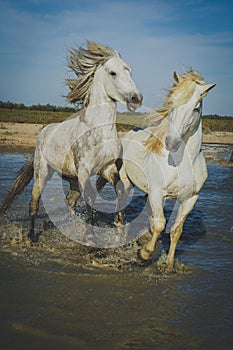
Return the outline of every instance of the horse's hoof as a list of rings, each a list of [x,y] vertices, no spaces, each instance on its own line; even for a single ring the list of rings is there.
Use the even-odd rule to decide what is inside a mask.
[[[38,242],[39,236],[33,232],[29,232],[28,234],[28,238],[32,241],[31,242],[35,243]]]
[[[115,215],[114,220],[114,225],[117,227],[124,227],[124,220],[125,216],[121,213],[119,213]]]
[[[120,228],[124,227],[124,223],[122,221],[118,220],[114,220],[114,226]]]
[[[91,225],[89,226],[94,226],[95,222],[94,224],[94,219],[92,218],[87,217],[86,220],[86,224]]]
[[[140,258],[144,261],[146,261],[150,259],[151,253],[144,248],[143,247],[140,251]]]
[[[165,269],[166,273],[175,273],[176,271],[173,264],[167,264],[166,268]]]
[[[174,265],[174,261],[168,261],[167,259],[166,263],[166,267],[165,269],[166,273],[172,273],[176,272],[175,266]]]

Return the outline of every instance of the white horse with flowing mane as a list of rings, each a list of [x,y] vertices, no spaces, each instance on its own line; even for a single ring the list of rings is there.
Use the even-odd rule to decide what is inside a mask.
[[[174,84],[168,93],[163,107],[158,110],[152,121],[153,126],[143,129],[132,130],[126,134],[122,140],[123,150],[123,166],[120,171],[121,178],[124,184],[125,190],[124,198],[121,202],[121,208],[127,198],[131,182],[147,194],[150,207],[150,225],[152,237],[142,248],[140,252],[142,258],[147,261],[155,249],[156,242],[166,223],[163,208],[163,199],[167,197],[177,198],[180,203],[178,212],[170,233],[170,247],[166,261],[168,272],[174,268],[174,256],[177,243],[181,235],[185,219],[194,206],[198,198],[198,194],[207,177],[206,163],[201,150],[202,138],[202,100],[215,85],[206,83],[197,72],[192,69],[181,76],[174,72]]]
[[[21,170],[7,197],[0,208],[2,212],[7,210],[16,195],[20,193],[29,182],[34,175],[34,182],[29,209],[31,224],[29,235],[32,240],[38,240],[34,232],[34,225],[35,217],[38,211],[41,193],[54,172],[56,172],[70,183],[70,189],[67,195],[68,204],[74,209],[77,201],[82,192],[88,207],[92,207],[94,197],[90,182],[90,175],[100,174],[112,184],[116,182],[115,178],[118,173],[115,162],[120,155],[121,147],[116,128],[116,102],[127,104],[128,110],[132,111],[141,106],[142,96],[131,77],[131,68],[121,58],[118,52],[106,46],[87,41],[87,49],[81,48],[70,51],[68,65],[76,74],[76,79],[67,79],[67,84],[71,90],[67,96],[68,100],[72,103],[76,103],[83,108],[74,117],[63,122],[48,125],[40,132],[37,142],[34,156]]]

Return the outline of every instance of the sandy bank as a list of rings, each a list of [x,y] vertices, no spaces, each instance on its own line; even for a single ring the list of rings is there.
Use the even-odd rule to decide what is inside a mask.
[[[43,124],[37,124],[17,123],[13,123],[1,122],[0,127],[0,147],[15,148],[34,148],[36,142],[37,136],[42,128],[43,128]]]

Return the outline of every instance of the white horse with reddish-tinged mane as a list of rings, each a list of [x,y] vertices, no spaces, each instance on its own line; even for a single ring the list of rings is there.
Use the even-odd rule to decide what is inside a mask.
[[[91,208],[95,199],[90,182],[90,175],[100,174],[112,184],[116,182],[118,172],[115,162],[120,154],[121,147],[116,128],[116,101],[126,104],[130,112],[141,106],[142,96],[131,77],[131,68],[121,58],[118,52],[106,46],[87,41],[87,49],[81,48],[70,51],[68,66],[76,73],[76,79],[67,79],[67,84],[71,90],[67,96],[69,101],[82,107],[75,117],[62,122],[48,125],[40,132],[36,145],[34,156],[21,170],[7,197],[0,208],[2,212],[6,211],[14,199],[16,195],[20,193],[29,182],[34,174],[34,182],[29,209],[31,224],[29,236],[33,241],[39,239],[34,231],[35,216],[37,215],[41,193],[55,171],[70,183],[70,189],[66,198],[70,207],[74,209],[81,192],[84,197],[88,207]]]
[[[170,247],[166,261],[168,271],[173,270],[176,245],[181,235],[185,219],[194,206],[198,198],[198,194],[207,177],[206,163],[201,150],[202,138],[202,100],[216,84],[207,84],[195,70],[192,69],[181,76],[174,72],[174,84],[167,95],[163,107],[158,110],[155,116],[151,127],[133,130],[127,133],[122,140],[123,150],[123,166],[120,171],[121,178],[124,184],[125,192],[121,200],[120,206],[124,208],[124,203],[127,198],[131,182],[147,194],[150,207],[150,215],[149,215],[152,238],[144,245],[140,251],[141,256],[144,260],[148,260],[155,249],[156,242],[160,233],[164,230],[166,222],[163,209],[163,198],[172,197],[177,198],[180,203],[178,212],[170,233]],[[122,219],[122,215],[118,218]]]

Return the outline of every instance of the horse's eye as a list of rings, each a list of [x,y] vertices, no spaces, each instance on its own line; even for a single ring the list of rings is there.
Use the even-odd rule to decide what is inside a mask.
[[[193,111],[198,112],[199,112],[201,104],[199,102],[195,107]]]
[[[113,77],[116,77],[116,72],[112,71],[110,71],[110,75]]]

